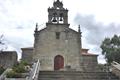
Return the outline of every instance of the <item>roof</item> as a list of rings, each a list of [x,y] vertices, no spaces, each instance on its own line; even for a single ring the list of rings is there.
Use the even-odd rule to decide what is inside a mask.
[[[91,53],[82,53],[83,56],[99,56],[97,54]]]
[[[23,49],[33,49],[33,47],[27,47],[25,48],[20,48]]]
[[[97,54],[91,53],[88,52],[89,49],[82,49],[81,51],[83,56],[99,56]]]

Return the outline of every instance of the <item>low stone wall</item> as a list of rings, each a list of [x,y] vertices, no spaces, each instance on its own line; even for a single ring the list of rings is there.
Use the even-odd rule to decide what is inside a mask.
[[[28,80],[25,78],[5,78],[5,80]]]
[[[88,72],[95,71],[93,72],[100,71],[101,71],[99,67],[98,68],[97,55],[82,55],[83,59],[82,57],[83,61],[83,70]]]
[[[13,66],[17,61],[17,53],[14,51],[4,51],[0,52],[0,66],[3,66],[4,68],[8,68]]]
[[[5,78],[5,80],[30,80],[28,79],[29,73],[22,73],[22,74],[21,78]]]

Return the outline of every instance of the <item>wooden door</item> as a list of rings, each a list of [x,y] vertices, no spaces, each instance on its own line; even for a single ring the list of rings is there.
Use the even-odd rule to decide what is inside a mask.
[[[54,59],[54,70],[59,70],[63,68],[64,68],[64,60],[63,56],[59,55],[57,55]]]

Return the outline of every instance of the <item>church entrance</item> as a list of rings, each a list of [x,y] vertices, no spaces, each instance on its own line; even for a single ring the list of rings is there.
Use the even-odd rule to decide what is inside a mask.
[[[64,68],[64,60],[63,56],[59,55],[57,55],[56,57],[55,55],[54,62],[54,70],[59,70],[63,68]]]

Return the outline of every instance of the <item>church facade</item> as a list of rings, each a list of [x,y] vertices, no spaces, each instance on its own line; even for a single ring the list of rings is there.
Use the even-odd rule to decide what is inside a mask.
[[[91,71],[96,69],[97,71],[97,55],[92,54],[88,53],[88,49],[82,49],[81,34],[80,26],[78,26],[78,31],[72,30],[74,29],[69,28],[70,24],[68,22],[68,11],[67,9],[63,7],[63,3],[61,1],[57,0],[58,1],[54,1],[53,6],[54,7],[48,8],[48,23],[47,21],[46,26],[44,29],[40,30],[37,28],[39,27],[37,23],[34,34],[34,46],[32,47],[26,48],[22,48],[22,59],[28,61],[28,62],[40,60],[41,67],[39,68],[42,70],[53,70],[51,71],[56,70],[68,70],[66,69],[74,70],[78,71],[91,70]]]

